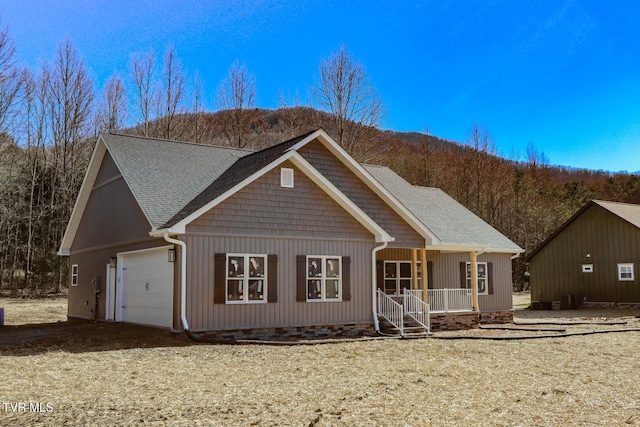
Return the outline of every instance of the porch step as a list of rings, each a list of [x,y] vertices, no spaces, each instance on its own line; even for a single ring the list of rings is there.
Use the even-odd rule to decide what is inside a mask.
[[[404,316],[404,336],[417,337],[422,337],[430,335],[428,331],[421,325],[417,324],[417,322],[409,316]],[[400,329],[394,326],[385,319],[379,316],[380,326],[381,332],[386,333],[392,335],[400,335]]]

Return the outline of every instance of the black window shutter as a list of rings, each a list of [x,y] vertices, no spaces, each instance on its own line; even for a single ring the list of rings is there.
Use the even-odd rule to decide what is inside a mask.
[[[267,289],[268,293],[267,300],[269,302],[277,302],[277,278],[278,270],[277,255],[268,255],[268,261],[267,275],[268,273],[267,282]]]
[[[301,302],[307,302],[307,290],[306,281],[307,277],[306,262],[306,255],[296,255],[296,301]]]
[[[226,277],[226,253],[216,253],[214,256],[214,304],[224,304],[226,301],[226,285],[225,281]]]
[[[490,261],[487,264],[487,282],[488,294],[494,294],[493,272],[493,265]]]
[[[433,269],[433,261],[427,261],[427,273],[428,289],[434,289]]]
[[[462,261],[464,262],[460,262],[460,287],[462,288],[466,288],[466,282],[467,284],[466,277],[467,272],[466,267],[466,262]]]
[[[377,289],[385,290],[384,289],[384,261],[380,260],[376,261],[376,285]]]
[[[342,256],[342,301],[351,301],[351,294],[350,271],[350,257],[346,256]]]

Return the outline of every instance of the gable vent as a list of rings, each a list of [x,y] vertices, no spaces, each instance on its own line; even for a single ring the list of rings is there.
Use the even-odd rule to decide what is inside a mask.
[[[281,168],[281,187],[288,188],[293,188],[294,186],[294,170],[290,168]]]

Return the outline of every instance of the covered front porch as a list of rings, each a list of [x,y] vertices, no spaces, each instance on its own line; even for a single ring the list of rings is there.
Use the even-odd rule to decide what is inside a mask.
[[[471,327],[478,323],[479,313],[478,295],[487,292],[488,273],[486,264],[477,263],[478,250],[445,251],[423,248],[388,248],[376,253],[376,273],[378,316],[394,325],[404,335],[405,324],[416,324],[430,331],[432,323],[453,325],[458,324]]]

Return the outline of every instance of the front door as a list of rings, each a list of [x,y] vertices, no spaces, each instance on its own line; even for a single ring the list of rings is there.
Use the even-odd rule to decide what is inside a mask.
[[[384,292],[389,295],[400,295],[403,293],[403,289],[411,289],[412,270],[410,261],[385,261],[384,266]]]

